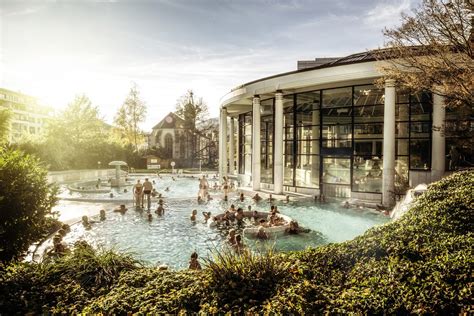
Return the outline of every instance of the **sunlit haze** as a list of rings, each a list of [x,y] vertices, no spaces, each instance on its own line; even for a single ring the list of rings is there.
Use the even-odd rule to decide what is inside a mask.
[[[376,0],[284,1],[185,1],[164,0],[160,1],[117,1],[103,2],[81,1],[0,1],[0,87],[18,91],[38,97],[45,104],[58,108],[64,107],[76,94],[85,93],[99,109],[107,122],[112,122],[115,113],[127,94],[132,82],[136,82],[148,109],[148,117],[142,128],[147,131],[162,118],[164,114],[175,109],[176,100],[190,88],[208,104],[212,116],[218,116],[219,99],[235,86],[265,76],[296,69],[296,61],[318,57],[342,56],[383,46],[382,28],[398,24],[400,11],[408,11],[419,1],[411,0],[380,1]]]

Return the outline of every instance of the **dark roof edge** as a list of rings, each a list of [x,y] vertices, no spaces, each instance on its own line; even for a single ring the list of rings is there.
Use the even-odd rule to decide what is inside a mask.
[[[375,49],[377,50],[372,50],[360,53],[352,54],[338,59],[338,60],[320,65],[313,67],[281,73],[265,77],[245,83],[235,88],[231,89],[232,92],[236,90],[254,83],[283,76],[288,75],[310,71],[314,70],[327,68],[346,65],[362,63],[375,61],[376,59],[374,52],[382,49]],[[362,54],[370,55],[363,58],[359,60],[347,60],[351,58],[351,57],[359,55],[364,55]]]

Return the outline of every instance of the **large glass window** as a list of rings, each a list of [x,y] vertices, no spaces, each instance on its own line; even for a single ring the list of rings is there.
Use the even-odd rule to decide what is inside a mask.
[[[333,89],[323,90],[322,97],[323,98],[322,103],[322,107],[325,108],[344,107],[348,107],[352,106],[352,87],[346,87],[344,88],[339,88]]]
[[[465,109],[465,111],[454,111],[446,107],[445,136],[446,134],[446,147],[445,151],[447,156],[446,163],[446,170],[453,171],[465,167],[470,167],[474,165],[474,116],[473,109]]]
[[[409,181],[409,147],[410,125],[410,99],[409,94],[404,91],[397,89],[395,110],[396,120],[396,138],[395,149],[396,153],[395,184],[396,190],[403,193],[408,187]]]
[[[350,192],[351,190],[350,186],[351,180],[350,181],[351,159],[348,157],[324,157],[323,159],[322,168],[323,172],[322,176],[323,186],[323,194],[329,196],[342,197],[346,197],[350,196]]]
[[[295,95],[284,96],[283,103],[284,101],[284,184],[290,186],[294,186],[294,177],[295,155],[295,127],[294,104]]]
[[[239,152],[238,150],[239,158],[239,174],[251,174],[252,154],[252,111],[244,114],[239,115]]]
[[[261,141],[261,182],[266,183],[273,183],[273,146],[274,124],[274,99],[270,99],[261,101],[261,131],[260,135]]]
[[[352,169],[353,174],[352,185],[352,190],[360,192],[372,192],[376,193],[381,191],[382,181],[383,126],[384,116],[384,91],[372,85],[354,86],[354,139]]]
[[[383,137],[384,109],[384,90],[371,85],[363,85],[307,92],[284,96],[284,185],[312,188],[319,188],[321,183],[336,191],[380,192],[382,187]],[[431,117],[432,107],[430,94],[423,93],[411,96],[397,89],[396,110],[396,181],[408,184],[408,169],[429,170],[431,158]],[[262,182],[273,183],[273,173],[274,99],[261,101],[261,154]],[[240,168],[250,174],[251,154],[251,113],[241,115],[241,142],[239,142],[243,157],[240,161]]]
[[[322,95],[323,100],[321,113],[322,119],[322,141],[321,143],[323,148],[352,148],[352,123],[353,119],[352,102],[352,87],[345,87],[347,88],[342,88],[323,90]]]
[[[296,95],[296,107],[295,111],[296,123],[296,127],[295,150],[296,156],[294,176],[294,181],[296,186],[302,187],[319,188],[319,156],[320,152],[319,148],[320,130],[320,91],[313,91]]]
[[[410,137],[409,150],[409,165],[411,170],[429,170],[431,167],[431,119],[432,107],[431,96],[426,93],[418,93],[420,94],[411,95],[409,99],[410,101],[410,116],[409,133]]]
[[[370,106],[379,104],[380,105],[384,105],[384,90],[376,87],[372,85],[365,85],[363,86],[358,86],[354,87],[354,106]]]

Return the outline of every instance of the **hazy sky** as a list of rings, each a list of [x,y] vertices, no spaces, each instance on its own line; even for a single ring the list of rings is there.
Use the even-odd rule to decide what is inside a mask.
[[[105,119],[110,122],[127,94],[132,81],[136,82],[148,109],[148,119],[142,126],[147,131],[167,113],[175,109],[176,100],[190,88],[209,105],[211,116],[218,116],[219,99],[233,87],[258,78],[296,69],[296,61],[318,57],[342,56],[383,46],[382,27],[398,25],[401,11],[407,12],[420,0],[322,0],[304,1],[250,0],[246,1],[230,0],[213,1],[201,0],[113,1],[0,1],[0,87],[16,90],[39,97],[45,103],[58,108],[63,107],[79,93],[85,93],[100,110]]]

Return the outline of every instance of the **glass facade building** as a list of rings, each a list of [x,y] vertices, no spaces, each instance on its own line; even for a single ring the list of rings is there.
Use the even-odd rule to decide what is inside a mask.
[[[237,87],[223,97],[221,107],[220,175],[234,175],[244,186],[251,186],[254,191],[265,189],[277,194],[288,192],[299,192],[307,194],[366,199],[377,201],[389,206],[393,204],[395,196],[420,183],[428,183],[440,179],[446,171],[453,170],[463,165],[472,165],[472,145],[473,123],[472,116],[460,117],[458,113],[446,109],[443,96],[427,93],[411,94],[402,90],[393,80],[385,80],[383,87],[374,86],[374,80],[382,79],[373,54],[366,52],[345,57],[333,62],[314,67],[271,76],[250,82]],[[237,168],[226,168],[227,154],[237,161]],[[229,116],[238,120],[237,129],[226,127]],[[227,132],[236,137],[238,144],[227,143]]]
[[[384,91],[372,85],[357,85],[345,87],[284,95],[284,124],[283,128],[284,156],[284,186],[321,189],[328,195],[346,197],[350,196],[350,192],[361,192],[380,193],[382,188],[384,102]],[[397,94],[396,113],[396,173],[397,181],[408,181],[408,170],[430,170],[432,100],[429,94],[411,95],[400,92]],[[261,101],[261,126],[260,130],[261,148],[261,183],[273,184],[274,97]],[[240,174],[251,174],[252,111],[239,115],[239,145],[238,156]]]

